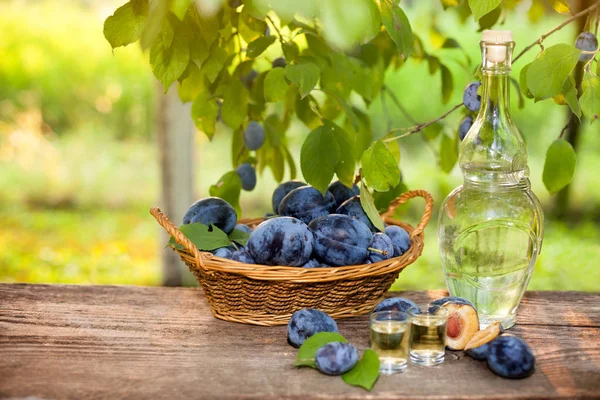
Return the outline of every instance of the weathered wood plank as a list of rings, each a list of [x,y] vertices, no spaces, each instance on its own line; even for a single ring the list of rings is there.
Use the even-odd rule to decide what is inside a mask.
[[[495,376],[481,363],[464,356],[461,352],[447,353],[447,363],[435,368],[410,367],[404,374],[381,378],[372,392],[347,386],[338,378],[324,376],[310,369],[298,370],[291,366],[297,351],[286,344],[284,327],[258,327],[225,322],[213,318],[200,289],[89,286],[0,285],[0,397],[79,398],[254,398],[258,399],[355,398],[385,399],[390,398],[486,398],[600,398],[600,294],[569,292],[529,292],[522,305],[518,327],[513,330],[531,344],[538,361],[537,371],[531,378],[518,381],[505,380]],[[368,346],[367,319],[362,317],[339,321],[340,332],[362,350]],[[441,296],[444,292],[405,292],[401,294],[419,303]]]

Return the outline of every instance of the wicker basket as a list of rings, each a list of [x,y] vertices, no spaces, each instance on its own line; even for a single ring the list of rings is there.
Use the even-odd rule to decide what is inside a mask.
[[[185,249],[176,250],[194,275],[207,296],[210,306],[215,317],[228,321],[267,326],[286,324],[293,313],[301,308],[317,308],[336,318],[351,317],[369,313],[394,282],[403,268],[412,263],[421,255],[424,243],[423,230],[431,217],[433,209],[433,199],[426,190],[414,190],[403,194],[393,201],[388,209],[382,216],[388,225],[398,225],[407,230],[411,237],[411,246],[402,256],[371,264],[350,266],[312,269],[282,266],[268,266],[245,264],[217,257],[207,252],[202,252],[155,206],[149,211],[156,219]],[[426,201],[424,214],[416,228],[391,218],[398,206],[417,196],[423,197]],[[259,218],[239,221],[252,227],[258,225],[263,219]]]

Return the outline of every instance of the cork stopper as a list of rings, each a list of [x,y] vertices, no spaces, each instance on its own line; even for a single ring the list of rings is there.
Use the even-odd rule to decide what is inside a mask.
[[[484,30],[482,34],[482,42],[486,43],[487,50],[485,56],[487,60],[493,63],[501,63],[506,60],[507,54],[506,43],[512,43],[512,32],[507,30]]]
[[[501,44],[511,42],[513,42],[512,31],[506,30],[484,30],[482,33],[482,41],[489,43]]]

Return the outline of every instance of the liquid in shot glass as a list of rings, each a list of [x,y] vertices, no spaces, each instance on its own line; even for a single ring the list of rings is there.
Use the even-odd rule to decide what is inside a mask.
[[[403,372],[407,368],[408,356],[409,334],[410,329],[409,318],[407,313],[396,311],[383,311],[372,313],[370,317],[370,347],[377,353],[380,363],[380,373],[385,374],[391,374]]]
[[[428,306],[424,306],[422,311],[413,307],[408,312],[410,319],[410,338],[409,342],[410,352],[410,359],[413,364],[424,366],[435,366],[443,363],[445,358],[445,343],[447,328],[448,312],[445,308],[440,308],[434,313],[429,313]]]

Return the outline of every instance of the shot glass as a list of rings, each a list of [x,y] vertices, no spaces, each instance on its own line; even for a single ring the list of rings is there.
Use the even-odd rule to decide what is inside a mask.
[[[443,363],[445,358],[445,344],[448,316],[448,311],[444,308],[440,308],[434,313],[430,313],[427,306],[423,306],[421,310],[414,308],[409,309],[408,313],[410,317],[410,329],[409,352],[411,362],[417,365],[424,366],[435,366]]]
[[[380,373],[389,375],[404,372],[407,366],[408,356],[409,330],[410,330],[409,317],[407,313],[396,311],[382,311],[372,313],[370,317],[370,346],[378,355],[380,362]]]

